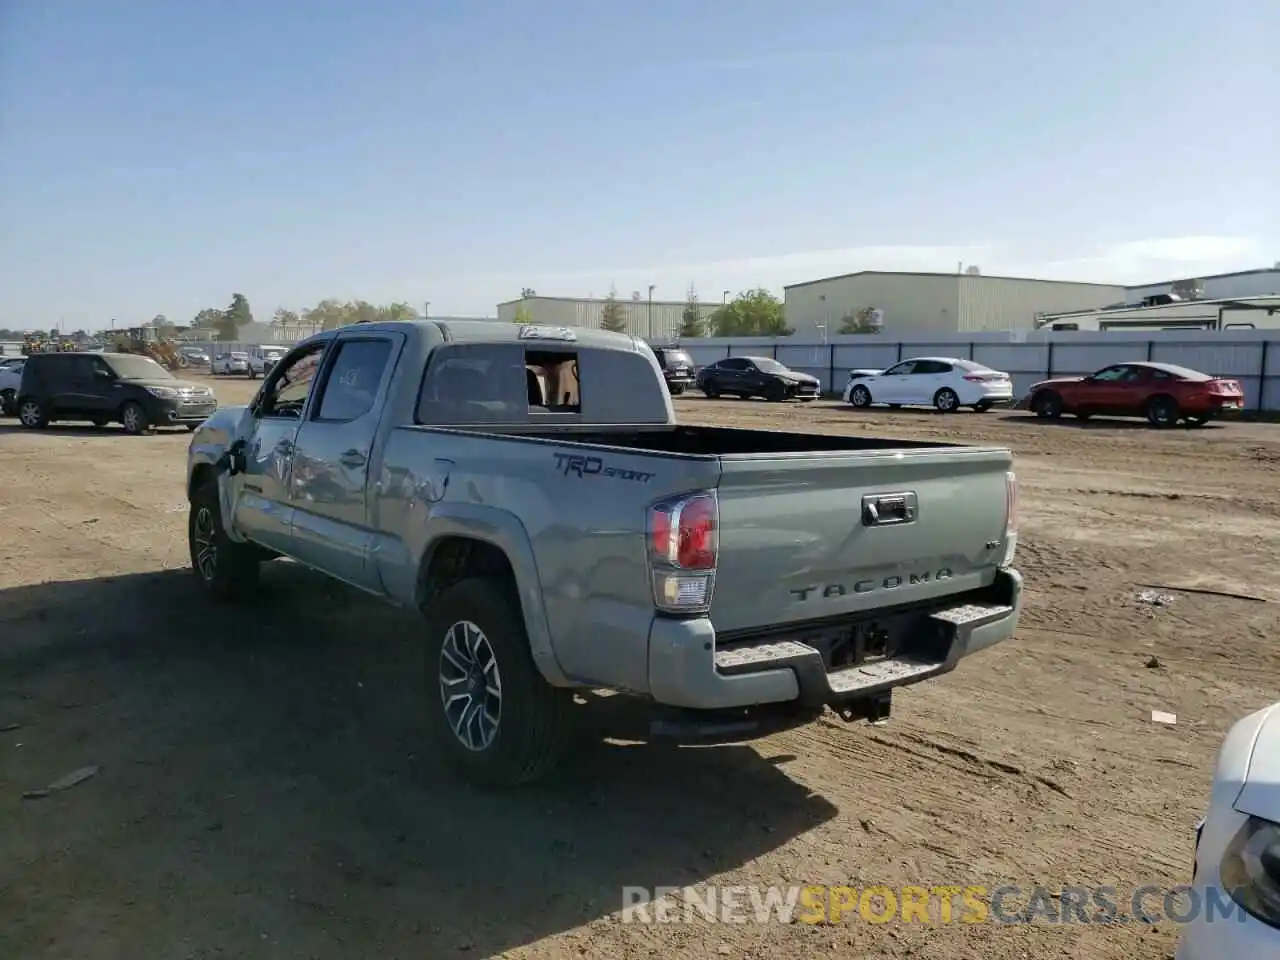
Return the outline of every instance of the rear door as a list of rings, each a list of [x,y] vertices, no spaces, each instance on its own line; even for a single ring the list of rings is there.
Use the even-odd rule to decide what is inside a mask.
[[[297,436],[289,497],[292,508],[292,553],[297,559],[356,586],[374,591],[379,585],[377,570],[368,558],[376,536],[368,521],[367,489],[373,440],[385,407],[384,398],[406,337],[401,333],[356,333],[340,337],[330,352],[311,408]]]
[[[1009,453],[1000,449],[958,448],[818,453],[777,456],[724,456],[718,489],[720,557],[715,580],[712,618],[719,632],[847,614],[946,596],[991,584],[1003,553],[1007,506],[1006,472],[1012,468]]]

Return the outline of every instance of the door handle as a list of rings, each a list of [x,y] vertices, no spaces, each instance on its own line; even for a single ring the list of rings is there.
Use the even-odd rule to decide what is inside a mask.
[[[365,465],[367,458],[362,452],[353,448],[342,453],[339,458],[340,465],[350,468],[357,468]]]
[[[918,502],[915,492],[904,492],[895,494],[863,496],[862,501],[863,524],[869,527],[911,523],[915,521],[918,511]]]

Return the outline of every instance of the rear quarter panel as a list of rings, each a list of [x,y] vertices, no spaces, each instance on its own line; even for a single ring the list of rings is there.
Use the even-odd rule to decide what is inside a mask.
[[[529,630],[536,658],[551,654],[565,678],[644,693],[648,685],[648,633],[653,614],[646,555],[646,506],[673,493],[715,487],[719,474],[718,460],[585,447],[566,442],[480,435],[422,427],[400,427],[390,434],[382,464],[376,524],[381,540],[376,554],[386,590],[404,603],[413,599],[420,562],[443,535],[472,535],[503,547],[515,570]],[[585,455],[596,459],[587,470],[576,470]]]

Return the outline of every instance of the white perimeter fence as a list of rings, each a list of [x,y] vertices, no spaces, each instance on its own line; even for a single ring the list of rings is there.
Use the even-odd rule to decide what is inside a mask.
[[[1052,377],[1086,375],[1112,364],[1134,361],[1155,361],[1175,364],[1241,382],[1247,410],[1280,410],[1280,330],[1193,331],[1146,331],[1139,333],[1067,331],[940,334],[907,338],[887,334],[832,337],[829,342],[799,335],[782,338],[707,338],[682,340],[680,344],[699,367],[730,356],[771,356],[791,369],[818,377],[827,391],[841,392],[850,369],[881,369],[914,356],[950,357],[973,360],[991,368],[1009,373],[1020,398],[1034,382]]]

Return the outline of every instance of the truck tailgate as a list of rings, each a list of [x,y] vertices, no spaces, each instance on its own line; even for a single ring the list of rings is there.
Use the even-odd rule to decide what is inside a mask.
[[[1002,449],[940,448],[917,450],[779,455],[723,456],[719,485],[719,556],[711,614],[718,634],[769,625],[853,614],[957,594],[992,584],[1003,553],[1007,506],[1006,475],[1012,466],[1010,453]]]

